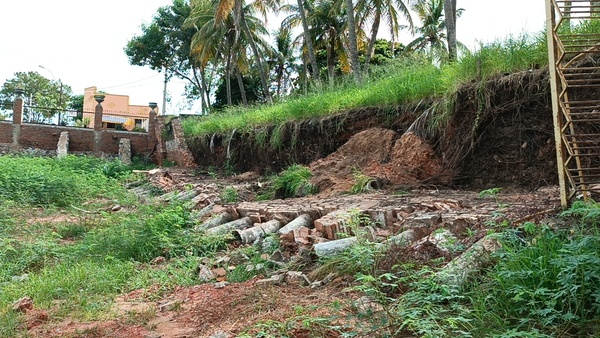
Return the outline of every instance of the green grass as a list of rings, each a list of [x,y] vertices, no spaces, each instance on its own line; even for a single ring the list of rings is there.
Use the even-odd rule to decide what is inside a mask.
[[[182,204],[141,204],[121,186],[131,179],[131,167],[125,167],[120,163],[85,157],[68,157],[64,159],[2,156],[0,160],[2,171],[0,210],[3,216],[0,220],[0,337],[19,337],[21,333],[19,326],[25,318],[10,309],[14,301],[26,296],[32,298],[36,308],[52,310],[52,317],[57,319],[69,317],[85,320],[106,318],[115,295],[135,289],[158,285],[163,292],[179,285],[193,285],[196,281],[195,272],[200,257],[209,257],[226,247],[226,239],[190,231],[193,224],[189,218],[189,206]],[[151,268],[147,263],[157,256],[166,256],[166,264],[159,269]],[[113,204],[120,204],[123,208],[120,212],[110,213],[103,211]],[[40,185],[53,187],[40,191]],[[66,215],[76,220],[63,219]]]
[[[364,107],[387,107],[415,103],[424,100],[440,98],[453,92],[463,84],[475,80],[482,81],[498,74],[530,69],[534,67],[545,67],[547,63],[547,51],[545,41],[545,35],[540,33],[534,36],[526,35],[515,37],[481,46],[477,52],[462,57],[460,61],[445,65],[439,68],[431,64],[426,57],[419,55],[405,56],[379,68],[375,67],[360,86],[355,85],[353,81],[346,81],[332,88],[318,89],[305,96],[293,96],[273,105],[262,105],[251,107],[232,107],[223,112],[196,118],[188,118],[183,121],[183,126],[186,137],[224,133],[232,130],[247,131],[269,125],[279,125],[286,122],[320,117],[337,113],[346,110]]]
[[[272,179],[272,183],[267,192],[263,194],[261,199],[286,198],[301,197],[316,193],[317,189],[310,181],[312,174],[308,168],[301,165],[295,164],[288,167]]]

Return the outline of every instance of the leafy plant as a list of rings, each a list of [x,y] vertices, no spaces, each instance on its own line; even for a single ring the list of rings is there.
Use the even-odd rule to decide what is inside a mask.
[[[223,189],[220,194],[221,201],[224,203],[234,203],[238,201],[239,196],[237,190],[233,187],[230,186]]]
[[[496,187],[495,188],[491,188],[489,189],[483,190],[478,194],[480,198],[484,198],[491,197],[495,198],[502,190],[502,188]]]
[[[352,173],[353,173],[354,183],[351,189],[351,194],[357,194],[368,191],[372,188],[371,186],[376,180],[366,175],[356,168],[353,168]]]

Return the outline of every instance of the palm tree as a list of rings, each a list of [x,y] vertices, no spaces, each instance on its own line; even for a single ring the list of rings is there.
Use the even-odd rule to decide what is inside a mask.
[[[214,4],[209,0],[192,0],[190,5],[192,9],[190,15],[184,24],[184,27],[194,27],[198,30],[194,35],[191,42],[191,53],[195,58],[199,64],[200,69],[205,69],[209,62],[218,62],[219,58],[225,60],[225,79],[226,83],[228,104],[231,104],[231,89],[230,80],[233,65],[232,60],[233,55],[232,51],[235,37],[235,33],[232,23],[228,23],[225,19],[216,20]]]
[[[357,4],[357,15],[360,19],[359,26],[364,26],[366,22],[372,20],[371,29],[371,34],[365,56],[364,72],[367,71],[374,52],[374,48],[382,18],[390,29],[392,43],[392,47],[400,29],[408,28],[412,31],[414,28],[412,19],[408,6],[416,2],[416,0],[410,0],[406,1],[400,0],[360,0]],[[408,25],[401,25],[399,20],[403,17],[407,20]]]
[[[349,45],[348,47],[350,56],[354,78],[356,83],[361,83],[361,74],[360,65],[358,57],[357,24],[356,26],[354,15],[354,7],[353,0],[344,0],[346,11]]]
[[[262,63],[262,55],[268,56],[268,43],[261,37],[268,34],[263,21],[251,15],[253,7],[245,6],[242,11],[239,24],[242,30],[240,35],[235,23],[236,18],[231,11],[228,17],[218,16],[220,8],[215,8],[213,3],[209,0],[192,0],[192,11],[184,26],[195,26],[197,31],[192,40],[192,52],[200,64],[204,66],[210,61],[225,60],[225,78],[227,97],[227,104],[232,104],[231,91],[231,76],[238,75],[238,84],[242,84],[239,78],[249,68],[246,47],[250,46],[254,56],[254,62],[256,62],[266,100],[270,103],[269,87],[266,79],[263,75],[264,67]],[[242,97],[244,92],[241,87]]]
[[[444,0],[444,10],[445,22],[447,31],[448,51],[448,57],[450,61],[456,60],[457,56],[456,26],[457,11],[456,10],[456,0]]]
[[[282,91],[286,90],[290,74],[296,60],[294,53],[294,49],[292,41],[292,34],[290,29],[282,25],[275,33],[275,47],[274,60],[277,86],[276,93],[278,97],[282,95]]]
[[[284,5],[280,8],[282,12],[290,13],[282,22],[282,25],[290,29],[294,28],[301,24],[303,29],[302,38],[302,44],[307,48],[303,48],[307,52],[309,61],[312,69],[312,78],[317,84],[319,81],[319,68],[317,64],[314,46],[309,24],[306,13],[307,7],[310,12],[311,3],[303,0],[297,0],[297,5],[295,6],[290,4]]]
[[[446,27],[443,13],[444,13],[443,0],[425,0],[424,2],[420,2],[413,6],[413,8],[417,15],[421,24],[416,30],[418,36],[405,47],[405,51],[423,51],[430,55],[433,60],[443,60],[448,58],[448,50],[446,44],[446,37],[445,33]]]
[[[327,50],[327,71],[329,84],[333,86],[335,75],[335,66],[338,58],[342,68],[349,69],[348,61],[343,39],[346,24],[344,10],[340,3],[333,0],[318,0],[313,2],[313,9],[309,15],[308,19],[312,27],[310,32],[317,42],[318,48]]]
[[[248,10],[244,4],[244,0],[216,0],[215,9],[215,23],[219,24],[231,16],[233,20],[233,32],[234,32],[232,49],[237,49],[237,46],[240,42],[240,34],[243,32],[249,40],[248,41],[253,52],[261,80],[266,101],[272,104],[272,99],[269,91],[268,78],[268,72],[264,67],[263,60],[256,42],[249,31],[248,25],[245,21],[245,16],[247,16],[244,12]],[[249,4],[252,8],[252,12],[257,11],[266,19],[267,10],[271,9],[275,12],[279,7],[279,0],[256,0]]]

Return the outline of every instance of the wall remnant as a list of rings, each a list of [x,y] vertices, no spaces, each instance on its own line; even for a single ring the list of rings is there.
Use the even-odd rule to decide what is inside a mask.
[[[61,131],[59,139],[57,149],[57,157],[60,158],[66,157],[68,153],[69,143],[69,135],[67,131]]]

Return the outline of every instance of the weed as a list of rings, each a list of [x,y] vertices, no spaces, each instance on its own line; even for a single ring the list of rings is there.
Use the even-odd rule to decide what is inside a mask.
[[[280,198],[299,197],[310,195],[316,192],[316,188],[310,181],[312,174],[308,168],[297,164],[290,166],[274,178],[272,183],[271,190],[273,192],[273,196]]]
[[[478,194],[480,198],[484,198],[491,197],[496,198],[498,194],[502,191],[502,188],[494,187],[496,188],[492,188],[484,190],[483,190]]]
[[[351,194],[357,194],[361,193],[366,192],[372,189],[372,185],[376,180],[366,175],[356,168],[353,168],[352,171],[353,175],[354,183],[351,189]]]
[[[238,201],[239,197],[237,190],[233,187],[230,186],[223,189],[220,194],[220,198],[223,203],[235,203]]]

